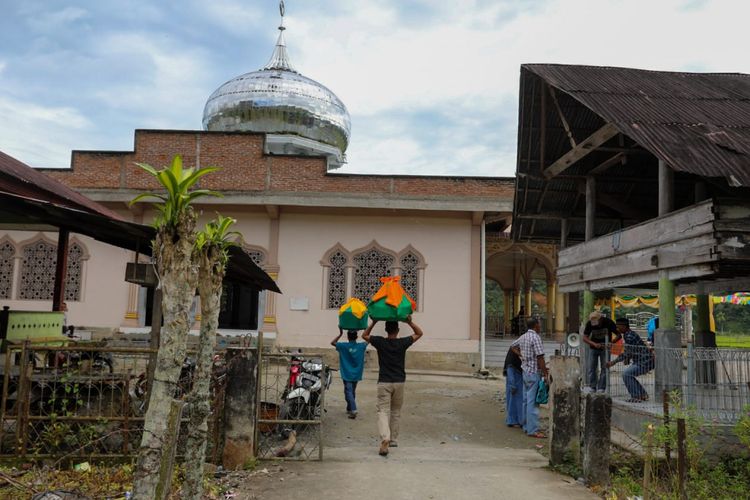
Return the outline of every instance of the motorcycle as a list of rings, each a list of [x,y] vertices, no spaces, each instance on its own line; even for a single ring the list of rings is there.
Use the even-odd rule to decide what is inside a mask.
[[[282,420],[313,420],[319,418],[323,410],[321,396],[323,387],[327,390],[331,386],[333,369],[323,364],[322,359],[318,358],[306,359],[299,356],[293,356],[290,365],[289,379],[285,390],[282,396],[282,405],[280,413]]]

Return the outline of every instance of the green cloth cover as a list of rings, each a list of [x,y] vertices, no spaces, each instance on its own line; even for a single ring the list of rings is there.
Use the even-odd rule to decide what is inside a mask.
[[[386,303],[387,297],[383,297],[375,302],[371,301],[368,305],[368,311],[371,318],[380,321],[406,321],[407,317],[413,313],[413,311],[411,303],[405,294],[404,295],[398,307],[392,307]]]
[[[339,328],[346,330],[363,330],[367,328],[368,324],[368,313],[365,313],[362,318],[358,318],[351,312],[351,308],[349,308],[343,312],[339,316]]]

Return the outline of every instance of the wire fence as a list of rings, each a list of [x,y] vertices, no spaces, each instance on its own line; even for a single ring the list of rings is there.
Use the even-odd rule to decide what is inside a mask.
[[[43,458],[121,458],[133,456],[140,444],[149,395],[147,385],[149,366],[155,359],[156,350],[140,347],[115,347],[93,343],[75,343],[51,346],[25,342],[21,344],[9,344],[2,358],[2,395],[0,401],[0,456]],[[213,412],[209,418],[208,459],[215,462],[218,458],[224,393],[223,356],[218,356],[211,384]],[[187,358],[182,368],[175,398],[184,398],[189,392],[193,384],[194,365]],[[190,415],[188,407],[184,414],[177,454],[184,454],[186,427]]]
[[[689,342],[686,348],[665,348],[645,346],[628,346],[608,345],[608,351],[598,353],[588,348],[580,349],[583,392],[602,390],[616,401],[636,406],[640,410],[655,414],[663,414],[662,392],[676,390],[681,396],[684,405],[705,421],[720,424],[734,424],[742,417],[744,409],[750,404],[750,350],[709,348],[696,348]],[[602,363],[613,363],[611,367],[602,370]]]
[[[259,381],[259,408],[257,448],[257,456],[261,459],[323,460],[323,419],[325,412],[325,394],[332,378],[329,369],[323,362],[321,356],[307,354],[303,356],[291,354],[271,354],[263,352],[261,357]]]

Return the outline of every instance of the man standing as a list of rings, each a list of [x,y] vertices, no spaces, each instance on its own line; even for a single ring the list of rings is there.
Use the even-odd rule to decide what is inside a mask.
[[[625,361],[631,365],[624,370],[622,375],[623,381],[631,397],[627,402],[639,402],[648,400],[648,394],[636,377],[647,373],[653,369],[655,364],[653,352],[651,348],[643,341],[639,335],[630,329],[628,318],[618,318],[616,321],[617,332],[623,336],[625,345],[623,353],[613,360],[607,363],[607,369],[621,361]]]
[[[607,360],[607,352],[604,346],[608,340],[610,343],[618,341],[620,336],[617,332],[616,325],[611,319],[603,317],[600,312],[595,311],[590,314],[583,333],[583,340],[589,347],[589,352],[587,362],[587,377],[588,387],[586,392],[591,392],[598,391],[603,393],[606,389],[606,377],[605,373]],[[614,339],[610,338],[612,334],[616,335]]]
[[[405,358],[406,350],[424,335],[422,329],[415,324],[410,315],[406,321],[414,333],[410,337],[398,338],[399,328],[398,321],[386,321],[385,328],[388,337],[377,336],[371,337],[371,332],[378,320],[373,320],[363,335],[363,339],[371,344],[378,352],[379,370],[377,389],[377,402],[378,428],[381,440],[379,450],[380,456],[388,456],[389,447],[398,447],[399,423],[401,410],[403,403],[405,375]]]
[[[539,411],[536,403],[536,399],[539,382],[542,377],[548,379],[548,372],[545,361],[543,344],[540,335],[540,324],[538,319],[532,318],[525,323],[528,329],[526,333],[521,336],[511,344],[511,348],[522,358],[522,366],[524,390],[524,396],[523,403],[525,411],[525,421],[523,428],[529,437],[542,438],[547,437],[539,429]]]
[[[511,347],[507,352],[503,369],[503,374],[506,379],[506,393],[505,397],[506,407],[506,425],[509,427],[520,427],[524,424],[523,397],[524,392],[523,385],[522,361],[515,349]]]
[[[356,394],[357,383],[362,379],[364,363],[365,351],[367,346],[367,342],[357,343],[358,330],[347,330],[348,342],[337,342],[343,334],[343,330],[339,327],[339,335],[331,341],[339,355],[339,368],[344,387],[347,414],[349,418],[353,419],[357,417]]]

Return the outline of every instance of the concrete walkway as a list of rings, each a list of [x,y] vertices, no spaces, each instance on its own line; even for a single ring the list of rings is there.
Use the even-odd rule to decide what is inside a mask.
[[[310,498],[335,499],[355,498],[364,500],[401,499],[456,499],[471,498],[494,499],[582,499],[598,497],[568,477],[546,470],[547,460],[535,448],[545,442],[526,437],[520,430],[505,427],[499,391],[504,382],[431,375],[412,375],[408,377],[399,448],[392,448],[387,459],[377,455],[378,440],[375,416],[375,374],[366,373],[366,380],[360,383],[357,393],[361,416],[354,421],[345,417],[341,380],[336,380],[328,395],[328,410],[324,426],[325,458],[323,462],[262,462],[254,472],[227,478],[230,488],[238,494],[235,498],[271,500]]]

